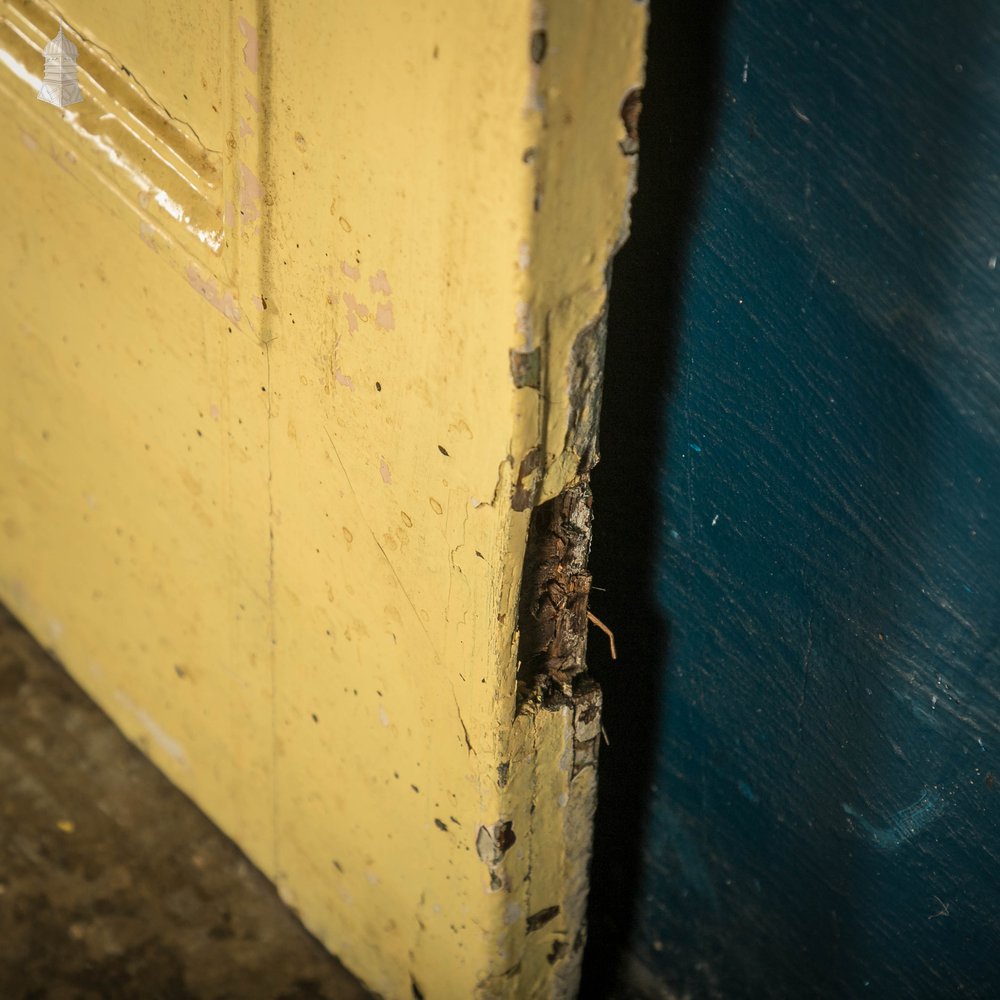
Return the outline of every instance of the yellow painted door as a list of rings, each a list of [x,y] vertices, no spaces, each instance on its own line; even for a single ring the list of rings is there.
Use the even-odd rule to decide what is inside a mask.
[[[119,726],[249,854],[311,930],[373,989],[388,997],[569,996],[579,976],[600,696],[585,676],[589,466],[595,461],[607,261],[624,236],[635,162],[627,124],[641,78],[645,6],[630,0],[245,2],[62,0],[0,0],[0,211],[3,221],[0,362],[0,596]],[[43,101],[38,90],[75,73],[80,101],[69,84]]]

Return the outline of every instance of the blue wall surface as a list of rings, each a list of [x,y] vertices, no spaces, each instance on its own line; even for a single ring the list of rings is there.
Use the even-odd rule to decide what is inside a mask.
[[[616,631],[620,661],[611,665],[594,636],[591,657],[607,701],[585,997],[630,981],[637,992],[705,998],[1000,997],[1000,237],[1000,5],[994,0],[759,0],[726,4],[654,0],[633,235],[615,265],[596,506],[593,610]]]

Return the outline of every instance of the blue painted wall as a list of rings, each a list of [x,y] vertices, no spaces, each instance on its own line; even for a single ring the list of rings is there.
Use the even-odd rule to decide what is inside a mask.
[[[1000,997],[1000,267],[1000,5],[993,0],[756,0],[729,4],[653,0],[649,77],[641,126],[640,181],[631,240],[615,265],[600,463],[596,474],[595,611],[616,630],[620,662],[611,665],[593,639],[591,660],[606,692],[609,747],[604,748],[585,995],[605,995],[612,983],[701,997]]]

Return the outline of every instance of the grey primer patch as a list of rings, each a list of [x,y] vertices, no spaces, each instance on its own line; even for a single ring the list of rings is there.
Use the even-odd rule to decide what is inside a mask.
[[[528,352],[517,351],[512,349],[509,353],[511,377],[515,388],[529,388],[540,389],[541,375],[540,347]]]

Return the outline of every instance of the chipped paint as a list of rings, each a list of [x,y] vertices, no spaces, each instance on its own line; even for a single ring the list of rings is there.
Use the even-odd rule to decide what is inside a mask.
[[[238,21],[239,28],[245,39],[243,50],[243,57],[246,68],[253,74],[258,73],[258,38],[256,29],[244,16],[239,16]]]
[[[261,203],[264,197],[264,190],[257,177],[247,165],[241,162],[239,166],[239,174],[240,178],[239,193],[240,212],[246,223],[256,222],[261,216]]]
[[[379,302],[376,307],[375,316],[375,322],[378,327],[387,331],[395,330],[395,323],[392,306],[392,302]]]
[[[241,313],[232,291],[221,289],[215,280],[202,274],[194,263],[188,265],[186,272],[188,283],[214,307],[233,323],[240,323]]]

